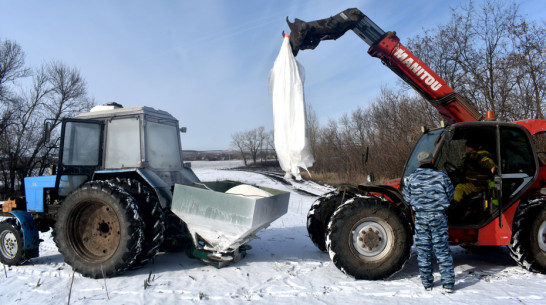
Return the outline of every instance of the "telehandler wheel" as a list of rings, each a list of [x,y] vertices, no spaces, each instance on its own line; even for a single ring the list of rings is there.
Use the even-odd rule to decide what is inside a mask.
[[[522,267],[530,271],[546,274],[546,199],[536,201],[532,201],[528,203],[522,203],[518,209],[515,216],[512,239],[509,248],[513,259]]]
[[[341,187],[331,192],[325,194],[318,198],[311,206],[307,216],[307,228],[308,234],[315,246],[322,251],[326,253],[326,232],[328,223],[334,211],[345,201],[356,196],[353,192],[347,190]]]
[[[137,180],[133,179],[120,179],[118,178],[111,181],[125,189],[137,202],[139,211],[144,223],[144,241],[142,245],[142,251],[137,257],[130,269],[135,269],[144,266],[150,259],[156,255],[160,247],[163,242],[165,229],[165,217],[158,198],[149,187]]]
[[[406,221],[402,211],[395,205],[375,197],[357,197],[346,202],[335,211],[329,222],[327,236],[327,245],[330,256],[336,267],[345,273],[357,279],[375,280],[380,279],[386,279],[401,269],[410,256],[410,250],[413,242],[412,225]]]
[[[135,199],[122,188],[112,183],[103,181],[88,182],[68,196],[60,206],[54,232],[54,240],[65,261],[75,270],[88,277],[95,278],[110,277],[122,273],[132,265],[141,251],[144,239],[143,224]]]
[[[26,261],[24,253],[24,243],[23,236],[21,232],[19,227],[14,219],[8,219],[0,222],[0,262],[5,265],[11,266],[12,265],[21,265]]]

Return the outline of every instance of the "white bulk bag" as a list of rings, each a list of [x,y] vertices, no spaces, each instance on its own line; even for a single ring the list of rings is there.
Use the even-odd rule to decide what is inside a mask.
[[[285,35],[281,48],[270,73],[269,82],[269,87],[272,98],[274,121],[274,140],[275,148],[281,168],[286,172],[285,178],[289,178],[293,175],[297,180],[301,180],[300,171],[300,167],[306,170],[313,165],[314,159],[311,153],[306,130],[306,119],[303,84],[304,79],[303,74],[303,67],[296,61],[291,49],[288,35]]]

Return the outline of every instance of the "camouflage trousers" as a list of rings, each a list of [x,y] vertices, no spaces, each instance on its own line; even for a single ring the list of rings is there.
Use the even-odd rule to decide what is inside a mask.
[[[444,212],[417,212],[415,219],[415,243],[417,250],[417,257],[421,282],[426,287],[432,287],[434,279],[433,274],[433,255],[438,263],[441,276],[441,282],[444,287],[453,288],[455,281],[453,258],[448,243],[448,231],[447,218]]]

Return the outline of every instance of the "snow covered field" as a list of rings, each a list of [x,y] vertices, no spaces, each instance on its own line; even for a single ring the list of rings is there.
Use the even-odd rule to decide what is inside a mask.
[[[316,197],[299,192],[261,174],[221,169],[240,165],[239,161],[223,162],[192,162],[194,171],[202,181],[233,180],[291,191],[288,213],[257,234],[261,237],[250,242],[252,248],[244,259],[233,265],[220,269],[208,266],[198,260],[189,258],[183,253],[159,253],[153,262],[140,269],[127,272],[116,278],[93,280],[75,273],[69,304],[244,304],[251,301],[263,304],[349,304],[353,303],[378,304],[546,304],[546,275],[530,273],[515,265],[504,247],[482,254],[469,253],[460,247],[452,247],[456,266],[456,285],[454,294],[445,295],[440,292],[439,274],[436,273],[436,285],[433,291],[424,291],[419,280],[415,252],[402,270],[387,281],[356,281],[340,272],[331,262],[327,254],[319,251],[308,238],[305,225],[307,211]],[[49,233],[40,235],[44,241],[40,247],[41,257],[33,259],[25,265],[16,267],[0,266],[0,304],[67,304],[73,272],[70,266],[64,263]],[[327,192],[327,188],[303,181],[298,187],[310,193],[319,194]]]

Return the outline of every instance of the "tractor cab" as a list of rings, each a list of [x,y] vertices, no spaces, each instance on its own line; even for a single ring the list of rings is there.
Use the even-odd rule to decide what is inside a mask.
[[[168,207],[171,200],[170,192],[175,183],[191,183],[199,181],[191,169],[183,164],[179,133],[178,120],[167,112],[143,106],[126,108],[98,106],[103,108],[93,109],[89,112],[80,114],[76,118],[64,119],[62,125],[58,168],[55,187],[58,191],[58,196],[65,197],[85,182],[100,179],[105,180],[122,175],[127,178],[135,178],[145,181],[150,184],[158,196],[163,207]]]
[[[479,191],[463,198],[457,206],[453,204],[449,211],[450,228],[481,228],[498,218],[508,209],[521,198],[525,191],[531,186],[538,176],[539,164],[530,133],[524,128],[516,124],[496,122],[466,122],[454,124],[442,129],[437,129],[424,133],[407,162],[403,177],[402,182],[418,167],[417,154],[423,150],[428,150],[433,152],[435,166],[448,174],[454,186],[470,182],[465,180],[465,166],[462,161],[466,151],[466,144],[469,139],[477,140],[479,144],[477,148],[492,159],[496,165],[495,173],[484,171],[484,179],[480,180]]]

